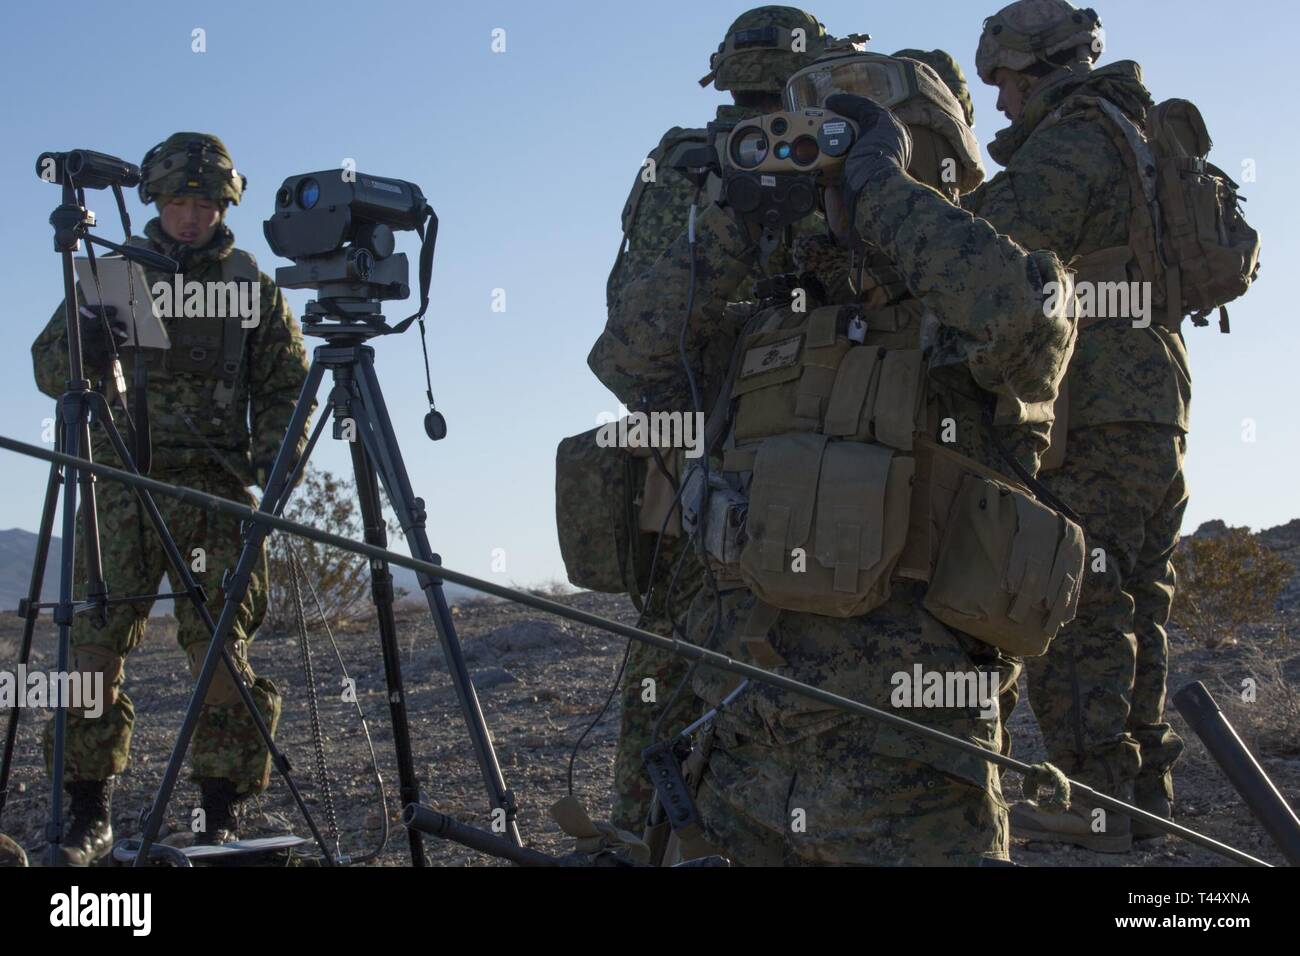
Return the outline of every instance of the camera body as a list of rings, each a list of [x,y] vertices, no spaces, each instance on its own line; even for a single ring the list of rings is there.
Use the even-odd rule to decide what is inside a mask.
[[[264,222],[264,234],[273,252],[296,263],[276,270],[276,281],[283,288],[312,288],[319,292],[322,300],[400,300],[410,295],[408,262],[405,253],[395,253],[395,231],[419,229],[430,214],[428,203],[419,187],[409,182],[339,169],[289,176],[277,191],[275,213]]]

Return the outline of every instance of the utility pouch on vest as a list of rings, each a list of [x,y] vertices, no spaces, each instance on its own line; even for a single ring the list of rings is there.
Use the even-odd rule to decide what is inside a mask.
[[[712,474],[710,478],[710,488],[702,518],[703,528],[703,546],[714,570],[727,578],[736,579],[739,575],[739,562],[745,539],[749,502],[745,495],[731,487],[720,475]]]
[[[1078,525],[1019,490],[977,475],[965,474],[950,510],[940,545],[938,559],[922,606],[944,624],[980,639],[1014,656],[1038,656],[1045,652],[1061,625],[1072,619],[1077,607],[1085,553],[1083,535]]]
[[[914,460],[882,445],[828,440],[827,436],[799,431],[764,440],[756,456],[750,494],[746,538],[740,557],[741,576],[760,601],[781,609],[844,617],[866,614],[889,599],[891,576],[902,552],[907,533]]]
[[[561,551],[569,581],[578,587],[601,592],[620,593],[627,591],[637,522],[634,512],[635,478],[634,460],[627,450],[616,446],[602,447],[596,442],[602,426],[560,441],[556,457],[556,522]]]

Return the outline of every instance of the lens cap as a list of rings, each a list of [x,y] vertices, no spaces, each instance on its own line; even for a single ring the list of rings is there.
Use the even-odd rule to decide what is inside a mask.
[[[432,409],[426,414],[424,421],[425,432],[432,441],[438,441],[446,437],[447,433],[447,426],[444,416],[436,410]]]

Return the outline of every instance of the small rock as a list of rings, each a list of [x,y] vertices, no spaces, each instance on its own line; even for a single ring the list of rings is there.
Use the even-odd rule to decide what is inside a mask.
[[[517,678],[502,667],[491,667],[481,670],[475,671],[472,677],[476,689],[489,689],[504,685],[520,683]]]
[[[523,740],[523,745],[528,748],[533,749],[543,748],[546,744],[546,740],[542,736],[533,734],[526,736]]]
[[[497,661],[497,655],[493,649],[484,643],[480,637],[462,644],[462,650],[465,661],[471,663],[488,663]],[[438,660],[440,667],[444,663],[440,656]]]
[[[569,635],[566,629],[552,622],[543,620],[525,620],[511,623],[495,629],[482,638],[482,642],[498,654],[526,651],[552,646],[567,640]]]

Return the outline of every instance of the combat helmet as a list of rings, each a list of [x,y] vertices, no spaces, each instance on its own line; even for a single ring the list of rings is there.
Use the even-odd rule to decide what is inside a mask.
[[[1064,0],[1018,0],[986,19],[976,55],[978,75],[985,84],[994,85],[994,72],[1000,68],[1023,72],[1038,63],[1054,69],[1072,63],[1094,63],[1103,48],[1103,37],[1100,18],[1093,8],[1081,9]]]
[[[238,204],[248,180],[236,170],[229,152],[222,141],[214,135],[194,132],[177,132],[148,151],[141,163],[141,180],[138,190],[141,201],[148,205],[162,196],[196,194],[222,203],[223,207],[228,203]]]
[[[827,38],[825,28],[813,15],[793,7],[783,6],[762,6],[742,13],[732,24],[710,60],[710,72],[699,81],[701,86],[712,84],[720,91],[749,91],[779,94],[792,74],[821,55],[826,50]]]

